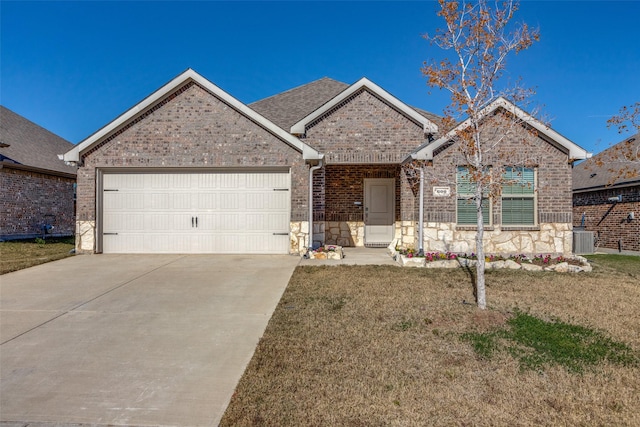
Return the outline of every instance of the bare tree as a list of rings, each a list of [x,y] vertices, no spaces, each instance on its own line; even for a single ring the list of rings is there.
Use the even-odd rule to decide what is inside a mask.
[[[609,127],[615,126],[618,127],[618,132],[623,133],[631,131],[634,132],[640,132],[640,102],[636,102],[632,105],[622,107],[617,115],[615,115],[607,121]]]
[[[430,87],[447,90],[451,97],[451,103],[445,110],[445,128],[452,128],[462,117],[466,117],[466,125],[454,128],[452,139],[456,144],[466,168],[466,177],[471,189],[469,199],[475,205],[477,228],[475,241],[477,254],[476,295],[477,304],[480,309],[486,309],[485,270],[483,241],[484,231],[483,202],[493,191],[499,191],[499,183],[503,176],[502,171],[490,166],[496,162],[496,148],[514,128],[515,116],[506,110],[494,115],[495,109],[487,110],[500,96],[509,99],[515,106],[533,93],[517,84],[510,88],[499,86],[499,80],[505,74],[507,57],[528,48],[539,39],[539,32],[523,23],[515,24],[511,22],[519,4],[512,0],[490,2],[486,0],[470,1],[455,1],[439,0],[440,9],[437,15],[444,19],[445,27],[424,38],[445,51],[445,58],[425,61],[422,71]],[[515,160],[502,157],[500,165],[514,164]]]

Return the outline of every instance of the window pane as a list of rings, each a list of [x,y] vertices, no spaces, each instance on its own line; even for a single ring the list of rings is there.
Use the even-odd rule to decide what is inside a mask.
[[[461,225],[477,225],[477,218],[475,201],[471,199],[457,199],[457,223]],[[490,220],[489,199],[482,199],[482,204],[483,222],[486,226],[490,224]]]
[[[457,187],[457,194],[462,195],[471,195],[475,193],[475,189],[476,187],[475,183],[471,183],[469,173],[467,167],[459,166],[457,169],[456,179]]]
[[[534,194],[534,168],[514,168],[510,167],[505,170],[503,177],[505,182],[502,187],[502,191],[504,195]]]
[[[534,198],[514,198],[510,197],[502,199],[502,223],[505,225],[531,225],[535,224],[534,211]]]

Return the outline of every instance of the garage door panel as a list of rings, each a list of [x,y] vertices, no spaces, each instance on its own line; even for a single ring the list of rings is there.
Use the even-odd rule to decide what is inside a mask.
[[[114,253],[288,253],[289,242],[290,194],[289,188],[290,177],[288,172],[239,172],[105,173],[103,177],[103,189],[112,191],[103,191],[103,234],[103,252]]]
[[[237,231],[242,230],[243,226],[242,218],[239,215],[230,213],[207,213],[205,214],[198,214],[198,229],[205,231],[217,231],[221,233],[225,231]]]
[[[197,197],[195,196],[193,197],[194,203],[189,205],[198,209],[205,210],[210,210],[215,209],[220,206],[219,195],[214,193],[200,193]]]
[[[190,210],[197,207],[197,199],[193,194],[185,192],[174,192],[170,198],[170,210]]]
[[[108,215],[105,215],[103,224],[104,232],[110,233],[111,232],[143,231],[145,226],[145,213],[126,213],[114,212]]]
[[[213,208],[219,210],[232,211],[242,209],[246,206],[246,199],[244,194],[238,194],[230,192],[225,192],[218,195],[219,201]]]
[[[192,220],[194,216],[187,213],[179,213],[170,215],[171,220],[165,232],[183,233],[189,231],[191,231],[194,226]]]
[[[114,253],[144,253],[145,244],[144,243],[145,235],[141,233],[127,233],[123,235],[112,235],[108,234],[103,236],[103,244],[105,248],[109,248],[109,252]]]

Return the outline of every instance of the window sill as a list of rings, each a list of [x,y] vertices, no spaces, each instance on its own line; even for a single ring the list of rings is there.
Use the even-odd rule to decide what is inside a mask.
[[[477,230],[477,226],[463,225],[456,225],[456,230],[463,231],[473,231]],[[494,231],[494,226],[486,225],[484,227],[485,232],[486,231]]]
[[[540,226],[536,225],[524,225],[520,226],[516,225],[510,225],[506,226],[504,225],[500,228],[504,231],[540,231]]]

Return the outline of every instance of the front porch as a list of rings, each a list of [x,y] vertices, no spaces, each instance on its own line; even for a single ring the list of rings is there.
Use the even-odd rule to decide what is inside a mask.
[[[341,165],[329,165],[318,171],[314,177],[313,198],[313,247],[325,244],[332,244],[347,247],[380,247],[385,248],[393,241],[398,239],[407,244],[413,244],[416,234],[415,226],[417,195],[412,192],[400,164],[381,164],[375,165],[367,164]]]

